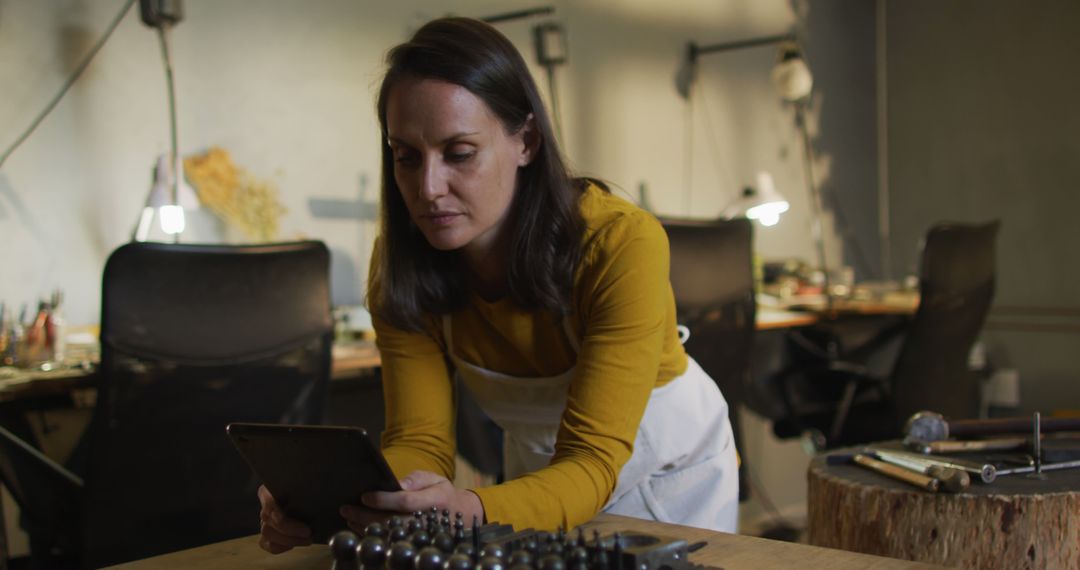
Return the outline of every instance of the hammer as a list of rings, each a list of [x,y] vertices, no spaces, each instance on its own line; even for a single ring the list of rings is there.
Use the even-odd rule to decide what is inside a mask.
[[[950,437],[997,435],[1006,434],[1026,434],[1031,432],[1032,421],[1030,417],[1020,417],[978,420],[947,420],[939,413],[924,411],[915,414],[908,419],[903,430],[906,437],[927,442],[934,442],[944,440]],[[1041,421],[1041,432],[1080,430],[1080,418],[1046,418]]]
[[[825,459],[827,464],[832,465],[854,463],[885,476],[898,480],[930,492],[937,492],[941,486],[941,481],[935,477],[927,475],[922,470],[916,471],[907,468],[881,461],[872,456],[872,451],[865,453],[843,453],[827,455]]]
[[[951,440],[926,441],[908,436],[903,440],[904,446],[924,454],[944,454],[983,451],[1000,451],[1017,449],[1027,446],[1028,440],[1022,437],[997,438],[982,440],[967,440],[963,441]]]
[[[929,456],[902,451],[878,449],[873,449],[874,453],[880,456],[886,455],[900,457],[917,462],[925,466],[934,465],[969,472],[971,477],[979,477],[982,482],[991,483],[995,479],[997,470],[993,464],[936,456]]]
[[[944,466],[931,462],[898,454],[893,454],[886,451],[875,450],[874,454],[882,461],[918,472],[939,480],[942,489],[955,493],[962,492],[969,488],[971,482],[970,475],[964,470]]]

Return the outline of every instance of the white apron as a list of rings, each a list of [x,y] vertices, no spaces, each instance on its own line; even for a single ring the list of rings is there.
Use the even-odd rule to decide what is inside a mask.
[[[738,468],[727,404],[716,385],[691,357],[686,372],[664,386],[653,389],[637,433],[631,458],[621,469],[613,496],[603,510],[608,513],[735,533],[737,529],[738,509]],[[454,350],[451,320],[447,314],[443,319],[443,328],[449,356],[461,381],[484,411],[504,432],[504,470],[506,481],[543,468],[553,456],[557,432],[566,405],[568,388],[575,375],[576,365],[559,375],[547,377],[516,377],[481,368],[458,358]],[[578,340],[564,318],[564,330],[575,353],[579,352]]]

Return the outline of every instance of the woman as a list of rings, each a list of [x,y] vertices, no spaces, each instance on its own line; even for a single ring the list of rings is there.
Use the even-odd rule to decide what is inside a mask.
[[[378,110],[382,131],[382,233],[374,251],[368,296],[382,359],[387,418],[382,450],[405,490],[365,495],[362,506],[343,506],[342,513],[353,528],[362,529],[373,509],[409,512],[436,506],[523,528],[573,527],[604,511],[734,532],[737,512],[737,463],[725,401],[714,383],[685,353],[678,339],[665,233],[656,219],[592,181],[569,178],[535,85],[522,58],[508,40],[487,24],[460,17],[431,21],[388,55],[389,68],[379,92]],[[453,410],[455,375],[505,433],[505,483],[481,489],[455,489],[452,484],[455,451]],[[303,526],[284,518],[263,488],[263,547],[274,552],[305,542]]]

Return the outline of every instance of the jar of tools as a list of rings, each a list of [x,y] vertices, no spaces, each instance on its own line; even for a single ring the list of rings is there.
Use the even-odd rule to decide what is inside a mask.
[[[25,303],[17,315],[6,304],[0,303],[0,365],[27,368],[38,367],[46,363],[62,361],[65,352],[64,333],[65,324],[61,314],[62,293],[58,290],[53,292],[48,301],[40,300],[36,311],[31,315]]]

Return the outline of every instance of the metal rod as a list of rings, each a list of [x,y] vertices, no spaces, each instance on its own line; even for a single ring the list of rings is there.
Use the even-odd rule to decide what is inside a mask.
[[[543,6],[499,14],[480,18],[480,20],[489,24],[493,24],[513,20],[539,15],[553,14],[556,9],[552,6]]]
[[[1040,466],[1041,471],[1050,471],[1075,468],[1080,468],[1080,460],[1074,460],[1062,462],[1044,464]],[[997,474],[1002,475],[1007,475],[1027,473],[1035,473],[1036,466],[1022,466],[1011,468],[1001,469],[997,470]]]
[[[812,219],[812,233],[814,237],[818,262],[823,278],[823,292],[825,296],[827,309],[832,310],[833,299],[830,293],[830,281],[824,241],[824,225],[822,217],[823,201],[819,190],[814,180],[813,165],[814,157],[811,140],[806,122],[806,108],[807,102],[806,99],[794,102],[796,114],[796,123],[803,140],[805,182],[809,191]]]
[[[170,131],[170,200],[172,206],[179,206],[178,198],[179,190],[179,167],[175,88],[173,75],[171,54],[168,39],[169,26],[164,23],[157,28],[161,49],[164,68],[166,76],[169,107]],[[173,235],[173,243],[179,243],[181,233],[177,233]]]
[[[793,34],[782,34],[723,43],[700,46],[692,42],[690,44],[690,53],[691,61],[697,57],[704,54],[768,45],[794,40]]]
[[[1030,477],[1040,479],[1045,477],[1042,472],[1041,441],[1041,413],[1037,411],[1033,413],[1033,441],[1032,441],[1034,461],[1035,460],[1034,471]]]

